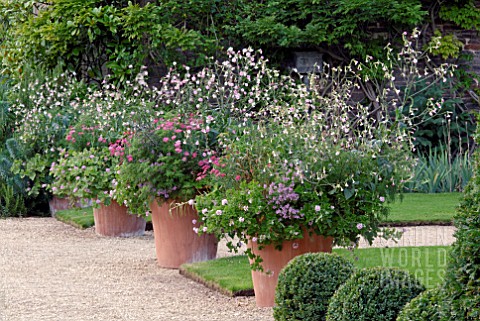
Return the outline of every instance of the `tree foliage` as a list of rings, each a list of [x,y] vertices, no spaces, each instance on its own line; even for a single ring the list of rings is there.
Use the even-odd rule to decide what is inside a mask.
[[[208,50],[209,41],[202,36],[200,32],[178,25],[165,14],[168,8],[160,4],[149,3],[143,4],[121,1],[83,0],[53,0],[50,4],[39,9],[37,13],[28,14],[26,19],[13,21],[11,36],[5,40],[3,49],[8,66],[14,67],[27,61],[51,69],[60,64],[88,79],[100,81],[109,73],[115,81],[122,82],[133,78],[148,59],[161,66],[176,61],[184,61],[188,58],[201,58]],[[195,51],[194,55],[188,56],[188,51]]]
[[[383,46],[389,41],[374,35],[374,29],[378,24],[386,27],[390,31],[409,29],[422,22],[427,13],[423,8],[420,0],[394,1],[339,0],[335,1],[317,0],[283,0],[279,1],[269,0],[260,5],[256,4],[251,8],[249,16],[240,23],[237,29],[240,35],[244,37],[246,41],[263,46],[273,46],[286,48],[299,47],[317,48],[323,45],[343,49],[346,54],[361,56],[368,54],[380,56]]]

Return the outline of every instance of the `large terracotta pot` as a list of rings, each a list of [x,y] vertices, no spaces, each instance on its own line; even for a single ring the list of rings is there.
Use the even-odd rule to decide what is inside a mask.
[[[152,219],[154,234],[157,259],[158,265],[165,268],[176,268],[185,263],[190,263],[216,259],[218,241],[214,235],[204,234],[200,236],[193,231],[194,226],[198,227],[198,223],[194,224],[191,222],[199,219],[196,211],[191,205],[185,205],[180,208],[173,208],[170,214],[169,209],[172,202],[164,202],[160,206],[155,200],[151,205]]]
[[[56,213],[57,212],[61,210],[65,210],[73,208],[79,208],[84,207],[91,206],[91,200],[84,200],[82,201],[78,200],[72,201],[72,199],[67,197],[65,198],[60,197],[56,196],[53,196],[49,201],[49,207],[52,217],[54,217]]]
[[[124,237],[140,236],[144,235],[146,223],[144,218],[128,214],[126,206],[120,205],[113,200],[109,206],[101,204],[99,208],[94,208],[95,233],[103,236]]]
[[[69,209],[75,207],[80,207],[80,206],[79,202],[72,202],[72,200],[68,198],[65,198],[54,196],[49,200],[49,207],[52,217],[54,217],[57,211]]]
[[[331,252],[333,242],[333,238],[320,236],[314,234],[310,236],[306,231],[303,239],[288,241],[283,242],[281,251],[277,250],[273,245],[268,245],[259,250],[257,243],[249,241],[247,245],[255,255],[259,255],[263,260],[261,264],[264,270],[263,272],[259,271],[252,271],[252,277],[254,288],[256,303],[258,307],[274,307],[275,291],[278,281],[278,275],[281,270],[290,260],[299,255],[311,252]],[[251,259],[249,263],[253,263]]]

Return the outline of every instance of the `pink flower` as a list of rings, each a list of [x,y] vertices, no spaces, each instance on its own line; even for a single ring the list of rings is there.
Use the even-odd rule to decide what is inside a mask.
[[[165,143],[169,141],[169,138],[168,137],[164,137],[163,139],[163,143],[164,141]]]
[[[358,223],[356,226],[358,230],[359,230],[363,229],[364,225],[362,223]]]
[[[239,176],[238,174],[235,178],[236,181],[239,181],[241,178],[240,174]]]
[[[127,158],[128,162],[132,162],[133,160],[133,156],[132,155],[128,155]]]
[[[379,198],[380,202],[385,202],[385,197],[382,196]]]

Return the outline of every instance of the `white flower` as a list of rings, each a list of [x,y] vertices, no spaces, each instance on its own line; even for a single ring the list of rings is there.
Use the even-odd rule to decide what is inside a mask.
[[[321,207],[318,205],[315,206],[315,211],[318,212],[321,210]]]
[[[208,211],[209,210],[205,208],[202,210],[202,214],[206,214]]]
[[[190,199],[187,203],[192,206],[196,203],[195,202],[193,199]]]
[[[227,205],[228,204],[228,200],[227,199],[223,199],[221,202],[222,205]]]
[[[246,211],[248,211],[249,207],[247,206],[243,206],[243,210]]]
[[[239,219],[239,222],[244,222],[245,219],[243,217],[239,217],[238,221]]]
[[[216,213],[216,215],[222,215],[222,211],[221,210],[217,210]]]

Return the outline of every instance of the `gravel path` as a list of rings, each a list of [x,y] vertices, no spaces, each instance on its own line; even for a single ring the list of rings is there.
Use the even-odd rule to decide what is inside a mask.
[[[253,297],[229,298],[179,275],[177,271],[159,268],[156,264],[153,236],[149,231],[144,237],[130,238],[108,238],[96,236],[93,229],[80,230],[50,218],[0,219],[0,321],[81,320],[154,320],[211,321],[273,320],[271,308],[256,308]],[[449,245],[452,241],[453,227],[409,227],[399,245],[407,246],[420,245]],[[229,255],[221,243],[218,256]],[[376,246],[386,245],[377,241]]]

